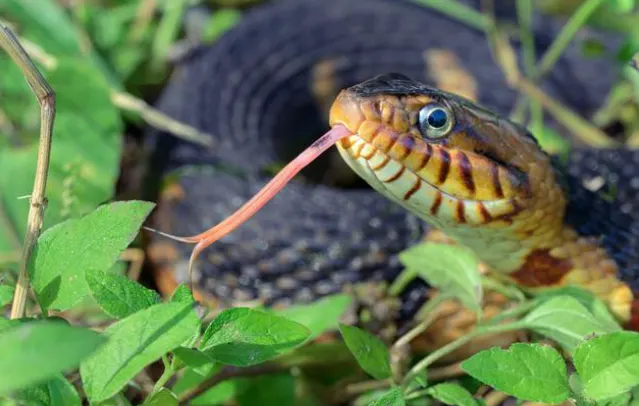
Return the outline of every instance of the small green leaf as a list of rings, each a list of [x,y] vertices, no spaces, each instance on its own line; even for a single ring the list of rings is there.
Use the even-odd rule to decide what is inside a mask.
[[[380,380],[391,377],[390,356],[389,352],[386,346],[380,339],[365,331],[357,327],[340,324],[339,327],[341,333],[347,346],[358,362],[362,369],[375,378]]]
[[[213,320],[204,333],[200,347],[201,350],[214,359],[225,364],[237,366],[248,366],[261,363],[291,350],[305,341],[310,334],[309,330],[300,324],[272,314],[247,308],[232,308],[222,312]]]
[[[97,270],[85,273],[85,278],[90,291],[97,304],[108,314],[116,318],[124,318],[136,312],[144,309],[161,302],[160,296],[154,291],[146,288],[138,283],[127,278],[109,271]]]
[[[624,393],[633,387],[639,385],[639,334],[635,332],[623,331],[603,335],[584,342],[575,349],[573,356],[575,365],[584,387],[584,396],[599,401]]]
[[[5,306],[11,302],[13,300],[14,288],[13,286],[5,285],[0,285],[0,308]]]
[[[101,349],[82,363],[80,370],[87,397],[93,402],[98,402],[109,398],[121,390],[123,386],[146,366],[155,361],[168,352],[176,348],[192,336],[194,330],[200,322],[191,303],[161,303],[138,312],[110,326],[105,330],[105,334],[109,340]]]
[[[602,324],[606,327],[607,331],[618,331],[622,329],[621,327],[615,318],[610,312],[605,303],[591,292],[576,286],[566,286],[558,288],[544,291],[537,295],[537,298],[546,301],[559,296],[569,296],[575,299],[590,311],[591,314]]]
[[[84,276],[86,272],[110,269],[117,261],[121,252],[126,249],[136,236],[142,223],[153,208],[153,203],[135,201],[117,202],[102,206],[82,218],[66,221],[45,231],[39,239],[29,265],[33,286],[42,307],[46,309],[66,310],[80,302],[89,292]]]
[[[396,387],[389,390],[373,401],[368,406],[403,406],[406,404],[404,400],[402,391],[400,387]]]
[[[479,314],[481,313],[482,291],[481,279],[478,270],[478,262],[473,253],[463,247],[437,243],[423,243],[412,247],[400,253],[399,258],[403,265],[407,268],[415,271],[431,285],[441,290],[443,294],[450,295],[460,300],[465,306]]]
[[[613,12],[620,13],[628,13],[632,11],[636,4],[636,0],[607,0],[607,4]]]
[[[184,284],[180,284],[173,292],[169,300],[171,302],[194,302],[194,298],[192,293],[188,286]]]
[[[310,329],[312,335],[306,340],[312,340],[327,331],[337,328],[341,317],[353,301],[351,296],[344,294],[325,297],[309,305],[304,305],[294,306],[281,310],[278,314],[288,319],[299,323]]]
[[[176,406],[179,404],[177,396],[169,389],[165,388],[161,388],[161,389],[142,404],[145,406]]]
[[[82,402],[75,388],[70,382],[66,380],[62,374],[58,374],[57,376],[45,383],[28,387],[15,393],[14,398],[26,405],[35,406],[81,406]]]
[[[223,8],[213,13],[209,23],[205,28],[202,39],[206,42],[214,42],[218,37],[238,23],[241,17],[241,12],[235,9],[227,8]]]
[[[465,406],[477,406],[477,402],[473,397],[471,393],[461,386],[454,383],[440,383],[426,390],[428,394],[438,400],[448,405]]]
[[[179,347],[173,350],[174,355],[185,365],[191,367],[195,368],[199,368],[210,364],[214,364],[215,362],[211,357],[204,353],[196,349],[184,347]]]
[[[290,374],[276,374],[272,375],[265,375],[252,379],[239,381],[236,383],[237,389],[237,401],[239,406],[252,406],[256,405],[265,406],[294,406],[296,397],[295,394],[295,377]]]
[[[72,327],[65,323],[48,321],[33,321],[15,326],[0,333],[0,395],[51,379],[59,373],[69,370],[78,366],[80,362],[96,350],[106,340],[99,334],[87,329]]]
[[[598,321],[585,307],[572,297],[568,296],[558,296],[549,300],[530,312],[523,320],[523,324],[526,328],[530,328],[536,332],[552,339],[560,344],[571,353],[575,346],[582,342],[587,335],[594,333],[605,333],[611,331],[611,326]],[[566,323],[569,319],[570,323]]]
[[[553,403],[559,403],[567,399],[570,395],[570,390],[565,362],[559,353],[553,348],[537,344],[531,344],[515,343],[507,350],[496,347],[489,350],[481,351],[462,363],[461,368],[475,378],[497,389],[520,399],[538,402]]]

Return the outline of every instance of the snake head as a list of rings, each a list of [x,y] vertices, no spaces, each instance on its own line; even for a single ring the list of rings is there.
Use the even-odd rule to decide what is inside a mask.
[[[341,91],[333,104],[330,113],[330,125],[342,124],[351,132],[351,136],[341,139],[337,145],[342,156],[351,168],[379,192],[407,208],[421,218],[455,236],[461,229],[491,223],[509,225],[517,215],[547,215],[552,210],[554,216],[563,216],[563,194],[555,188],[554,174],[550,160],[525,128],[498,116],[470,101],[428,86],[399,74],[385,74]],[[549,197],[556,201],[544,207],[541,203]]]

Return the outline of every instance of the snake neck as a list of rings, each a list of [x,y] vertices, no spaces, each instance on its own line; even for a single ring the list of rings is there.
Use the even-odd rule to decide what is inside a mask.
[[[505,275],[520,286],[534,290],[572,285],[578,285],[590,291],[604,301],[612,312],[623,324],[639,326],[639,320],[636,316],[637,306],[632,289],[619,278],[619,268],[625,264],[618,258],[619,244],[614,246],[605,240],[621,232],[618,226],[608,221],[608,212],[612,212],[614,202],[609,202],[600,194],[587,191],[578,179],[569,179],[569,187],[565,186],[566,178],[549,160],[548,164],[543,162],[531,171],[531,201],[522,201],[523,210],[504,221],[511,223],[504,227],[497,224],[489,224],[486,230],[470,229],[466,227],[449,227],[447,233],[454,239],[472,249],[478,257],[490,270]]]

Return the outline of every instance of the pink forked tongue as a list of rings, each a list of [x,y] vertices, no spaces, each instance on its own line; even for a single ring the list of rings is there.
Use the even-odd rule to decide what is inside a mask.
[[[192,252],[189,263],[189,272],[197,257],[204,249],[233,231],[255,214],[279,192],[293,177],[325,151],[341,139],[352,134],[342,125],[336,125],[289,163],[266,185],[253,197],[233,214],[203,233],[194,236],[186,237],[176,236],[146,227],[146,229],[175,240],[183,242],[196,244]]]

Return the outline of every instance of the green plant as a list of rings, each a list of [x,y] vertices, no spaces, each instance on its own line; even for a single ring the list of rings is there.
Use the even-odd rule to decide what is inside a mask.
[[[603,303],[586,291],[568,287],[530,296],[516,288],[479,275],[475,258],[460,247],[428,243],[409,248],[400,256],[406,270],[388,290],[396,296],[411,278],[423,278],[440,291],[419,313],[420,324],[393,343],[385,343],[369,332],[341,320],[354,301],[348,294],[332,296],[309,305],[275,309],[230,308],[213,315],[197,304],[187,286],[181,285],[166,299],[126,275],[120,257],[134,241],[154,204],[141,201],[102,203],[113,199],[121,159],[122,133],[144,121],[175,128],[177,133],[198,142],[207,142],[197,131],[160,116],[141,99],[144,87],[161,84],[168,70],[164,59],[178,40],[186,1],[87,1],[66,9],[53,0],[0,0],[0,15],[20,29],[22,42],[45,77],[39,75],[13,44],[21,64],[0,55],[0,266],[8,269],[0,281],[0,307],[7,309],[15,296],[26,298],[26,284],[17,282],[21,263],[32,289],[33,299],[12,307],[15,318],[0,317],[0,405],[38,405],[123,404],[172,405],[186,403],[197,405],[224,404],[233,400],[240,405],[330,404],[340,401],[366,405],[421,405],[439,402],[451,405],[478,405],[490,402],[475,393],[482,383],[521,401],[558,403],[569,399],[580,405],[631,405],[639,395],[639,334],[622,330]],[[627,41],[618,52],[621,63],[627,60],[638,44],[633,0],[590,0],[579,3],[560,38],[537,66],[527,30],[533,3],[523,0],[517,2],[529,85],[524,86],[519,112],[530,110],[530,124],[552,150],[566,147],[547,129],[540,127],[541,108],[558,108],[567,125],[596,143],[601,134],[592,124],[571,120],[570,112],[538,98],[533,84],[554,62],[580,27],[587,23],[605,26],[618,17]],[[452,299],[476,314],[478,322],[467,334],[403,367],[402,349],[433,325],[439,306]],[[534,341],[481,351],[459,364],[466,377],[435,367],[436,363],[477,337],[508,331],[528,331]],[[417,0],[487,30],[508,71],[508,55],[489,16],[469,12],[463,5],[448,1]],[[637,72],[628,69],[623,82],[611,93],[609,105],[594,118],[601,125],[615,119],[621,106],[637,99]],[[223,8],[214,13],[201,35],[210,42],[242,17],[236,8]],[[20,86],[25,67],[29,81],[45,110],[53,106],[52,88],[58,93],[54,133],[45,125],[37,137],[40,115],[26,86]],[[498,291],[511,298],[514,306],[491,318],[483,319],[482,302],[486,290]],[[151,4],[163,12],[158,20],[140,12]],[[48,174],[48,193],[45,201],[46,176],[32,192],[35,174]],[[338,330],[342,340],[316,340]],[[638,129],[636,115],[629,123],[629,135]],[[5,46],[12,37],[4,30]]]

